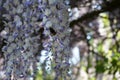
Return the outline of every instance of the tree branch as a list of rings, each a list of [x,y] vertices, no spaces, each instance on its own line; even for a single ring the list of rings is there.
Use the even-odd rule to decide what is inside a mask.
[[[71,27],[75,24],[79,22],[81,22],[87,20],[92,19],[100,14],[100,13],[108,11],[112,11],[118,8],[120,8],[120,0],[112,0],[111,2],[107,2],[103,4],[101,5],[103,5],[101,9],[102,10],[93,11],[85,14],[81,17],[76,20],[74,20],[70,23],[70,27]]]

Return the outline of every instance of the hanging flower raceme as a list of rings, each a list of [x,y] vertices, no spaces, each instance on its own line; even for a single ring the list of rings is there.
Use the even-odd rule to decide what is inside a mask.
[[[70,52],[69,47],[69,35],[70,37],[69,26],[68,18],[69,16],[68,9],[69,5],[68,7],[69,1],[67,0],[50,0],[46,1],[48,0],[43,0],[43,4],[47,4],[44,7],[43,13],[44,15],[43,20],[41,26],[43,26],[44,30],[43,34],[46,39],[46,40],[43,41],[43,45],[44,49],[48,51],[48,52],[52,52],[52,56],[51,54],[52,58],[53,56],[54,66],[55,64],[54,69],[56,74],[55,79],[55,80],[59,80],[64,79],[64,80],[68,79],[69,73],[68,74],[70,65],[69,62],[69,56]],[[48,57],[47,59],[49,59]]]
[[[2,49],[4,53],[5,58],[5,62],[6,78],[8,80],[16,80],[20,78],[24,78],[24,80],[26,80],[29,78],[27,77],[33,76],[34,73],[31,73],[31,68],[29,67],[33,66],[35,59],[35,54],[38,53],[39,49],[38,49],[39,44],[37,40],[39,40],[39,35],[33,35],[35,32],[36,34],[39,29],[37,22],[39,15],[40,17],[41,11],[38,5],[41,2],[37,0],[7,0],[5,1],[4,2],[3,7],[6,9],[7,13],[2,15],[8,20],[8,23],[5,23],[5,27],[6,26],[4,30],[6,33],[7,34],[3,36],[6,40],[7,45],[2,48],[4,49]]]

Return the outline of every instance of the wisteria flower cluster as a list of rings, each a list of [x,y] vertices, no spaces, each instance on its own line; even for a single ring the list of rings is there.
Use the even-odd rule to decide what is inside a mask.
[[[20,78],[24,78],[24,80],[28,80],[28,77],[32,76],[33,77],[34,77],[36,69],[36,57],[35,55],[40,53],[41,49],[40,50],[39,46],[42,46],[47,53],[45,54],[50,55],[45,59],[48,60],[52,60],[50,59],[51,57],[53,58],[52,62],[55,66],[54,65],[55,74],[56,72],[55,80],[59,80],[64,79],[64,80],[68,79],[69,74],[68,73],[70,65],[69,62],[69,52],[70,54],[69,45],[69,37],[70,35],[68,18],[69,14],[68,12],[69,4],[69,0],[5,0],[3,4],[3,7],[6,9],[7,13],[2,15],[4,17],[9,21],[4,25],[6,26],[4,30],[7,33],[3,36],[6,41],[7,45],[2,48],[5,58],[5,65],[6,73],[5,73],[7,77],[6,80],[16,80]],[[39,32],[42,28],[42,32],[39,33]],[[52,52],[52,54],[49,54],[49,52]],[[41,36],[42,34],[42,38]],[[32,69],[31,67],[32,65]]]
[[[29,66],[33,64],[32,61],[33,60],[35,59],[34,55],[39,52],[38,51],[39,43],[38,44],[39,37],[40,36],[36,35],[33,36],[34,33],[37,32],[38,28],[39,28],[37,24],[36,25],[37,20],[41,13],[40,9],[36,6],[38,6],[38,1],[36,0],[6,0],[6,1],[3,5],[7,12],[6,14],[3,14],[3,18],[4,16],[8,21],[8,23],[5,23],[5,27],[4,31],[6,31],[6,35],[3,36],[6,40],[7,45],[3,47],[3,51],[5,56],[5,62],[6,75],[8,80],[12,78],[18,79],[24,77],[25,79],[30,75],[31,75]]]

